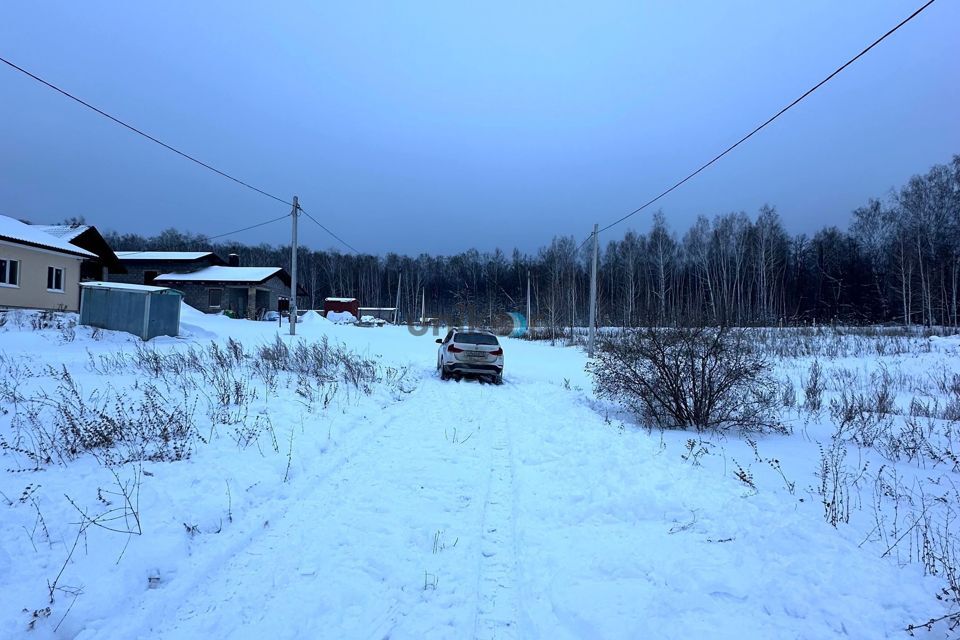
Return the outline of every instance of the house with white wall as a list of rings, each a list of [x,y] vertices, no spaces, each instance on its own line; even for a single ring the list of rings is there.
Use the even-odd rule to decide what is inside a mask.
[[[0,308],[22,308],[71,311],[79,311],[81,264],[85,259],[97,259],[95,254],[33,226],[0,214]]]

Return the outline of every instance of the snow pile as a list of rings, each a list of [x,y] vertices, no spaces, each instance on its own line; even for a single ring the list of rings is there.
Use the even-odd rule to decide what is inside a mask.
[[[347,311],[339,312],[331,311],[326,314],[327,320],[336,324],[353,324],[357,322],[356,317],[351,313]]]
[[[189,305],[185,302],[181,302],[179,333],[180,337],[196,339],[215,339],[219,333],[210,329],[214,326],[222,326],[221,322],[232,322],[228,317],[217,314],[206,314]]]
[[[204,324],[210,321],[214,316],[210,314],[206,314],[184,302],[181,302],[181,306],[180,317],[181,323],[186,322],[197,325]]]
[[[322,323],[327,320],[321,314],[314,310],[310,310],[298,318],[298,324],[309,324]]]

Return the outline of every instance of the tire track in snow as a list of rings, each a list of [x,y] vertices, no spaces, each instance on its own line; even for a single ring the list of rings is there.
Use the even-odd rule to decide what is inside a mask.
[[[441,556],[424,544],[436,525],[456,535],[459,526],[478,533],[482,531],[484,479],[488,479],[491,432],[519,396],[506,403],[498,399],[501,389],[426,380],[409,400],[383,408],[378,429],[366,429],[361,439],[375,446],[354,447],[352,453],[322,475],[335,483],[313,476],[307,480],[312,488],[299,487],[280,519],[271,520],[270,530],[221,555],[221,564],[203,562],[211,571],[200,583],[192,579],[173,590],[174,581],[155,592],[167,602],[137,609],[141,621],[125,620],[116,634],[111,627],[109,638],[159,637],[179,640],[196,637],[262,637],[271,628],[278,638],[327,637],[373,638],[469,637],[474,618],[480,536],[465,537]],[[485,428],[462,449],[444,436],[451,413],[476,415],[463,426],[482,423]],[[441,587],[427,590],[420,572],[438,562]],[[383,480],[375,486],[367,483],[372,468]],[[377,508],[377,528],[370,528],[370,508]],[[464,496],[476,496],[476,500],[461,501]]]
[[[518,637],[518,609],[515,499],[514,480],[515,476],[510,428],[504,413],[498,411],[499,415],[490,423],[494,430],[490,452],[490,468],[483,519],[477,590],[477,609],[475,622],[474,637],[480,639],[509,639]],[[517,397],[511,397],[504,405],[517,401]],[[508,396],[518,395],[512,392]]]
[[[395,416],[387,415],[373,424],[363,436],[352,435],[351,441],[353,445],[343,452],[322,471],[299,480],[299,486],[295,492],[274,508],[260,512],[256,521],[263,521],[264,525],[255,527],[232,542],[224,544],[222,540],[209,540],[205,546],[209,548],[218,548],[216,552],[204,554],[202,561],[193,563],[186,572],[179,568],[176,580],[158,590],[164,595],[153,603],[141,601],[128,608],[132,616],[126,620],[112,619],[108,630],[99,630],[105,637],[126,639],[145,636],[157,625],[161,625],[175,617],[180,603],[186,601],[189,595],[196,592],[201,585],[211,582],[214,577],[226,573],[229,569],[231,560],[238,557],[273,533],[277,526],[300,502],[314,494],[319,486],[375,444],[378,436],[387,430],[395,421]]]

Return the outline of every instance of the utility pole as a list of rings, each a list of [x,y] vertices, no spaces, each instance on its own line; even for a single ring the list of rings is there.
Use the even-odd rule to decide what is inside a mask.
[[[297,313],[297,264],[298,242],[297,238],[299,205],[297,196],[293,196],[293,200],[291,217],[292,221],[291,260],[291,289],[289,313],[290,313],[290,335],[295,337],[296,333]]]
[[[575,344],[576,306],[576,274],[574,271],[571,275],[571,291],[570,289],[571,301],[570,336],[570,345]]]
[[[531,310],[530,279],[530,272],[528,268],[527,273],[526,310],[527,315],[526,320],[527,327],[529,331],[532,326]]]
[[[396,303],[394,317],[394,322],[395,326],[398,323],[400,298],[402,278],[402,271],[398,275],[398,285],[397,290]]]
[[[598,232],[598,224],[595,224],[593,234],[593,249],[591,265],[590,307],[589,315],[588,346],[588,354],[592,359],[595,349],[595,336],[596,314],[597,290]]]

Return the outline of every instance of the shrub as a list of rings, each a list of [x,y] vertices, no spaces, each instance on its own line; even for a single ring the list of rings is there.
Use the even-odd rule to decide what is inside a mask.
[[[818,361],[814,360],[811,364],[808,376],[804,382],[804,408],[808,411],[818,415],[822,407],[822,396],[826,386],[826,382],[824,377],[822,368]]]
[[[375,360],[324,340],[308,342],[302,340],[289,344],[278,337],[274,342],[249,350],[234,339],[172,350],[160,350],[136,342],[132,352],[87,353],[86,370],[101,376],[110,376],[120,385],[116,389],[105,382],[96,383],[94,392],[85,393],[67,367],[32,369],[28,360],[0,354],[0,414],[11,404],[13,411],[10,433],[0,433],[0,456],[6,451],[26,459],[31,469],[57,463],[65,464],[88,453],[109,464],[135,460],[181,460],[189,457],[198,445],[215,437],[221,424],[242,449],[255,444],[262,433],[269,434],[272,447],[279,452],[273,427],[260,411],[259,400],[269,401],[277,393],[284,400],[298,400],[308,412],[329,407],[333,401],[372,393],[375,385],[383,384],[396,398],[414,389],[406,369],[386,367]],[[200,436],[200,424],[210,428],[206,437]]]
[[[597,358],[588,365],[598,397],[619,402],[640,417],[661,428],[694,428],[698,430],[726,430],[734,426],[744,430],[784,429],[775,425],[772,414],[777,403],[777,389],[767,361],[746,339],[743,331],[724,328],[702,328],[648,328],[625,333],[602,343]]]

